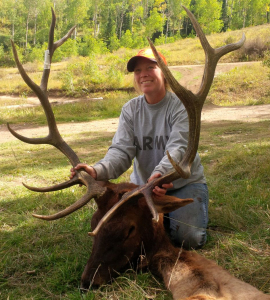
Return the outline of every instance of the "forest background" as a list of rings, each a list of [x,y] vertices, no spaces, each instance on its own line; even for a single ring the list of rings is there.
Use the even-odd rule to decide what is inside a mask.
[[[148,36],[158,45],[169,43],[187,37],[191,37],[195,34],[185,12],[181,6],[183,4],[192,11],[206,34],[229,31],[262,24],[269,23],[269,0],[160,0],[36,0],[0,0],[0,66],[14,66],[14,62],[11,49],[10,38],[14,40],[17,46],[20,58],[23,63],[37,61],[43,61],[44,51],[47,47],[48,30],[51,20],[51,6],[57,13],[56,39],[62,37],[74,24],[78,25],[71,39],[60,48],[54,55],[54,61],[59,61],[71,56],[81,56],[88,57],[94,54],[104,54],[123,48],[137,49],[145,47],[148,43],[146,37]]]

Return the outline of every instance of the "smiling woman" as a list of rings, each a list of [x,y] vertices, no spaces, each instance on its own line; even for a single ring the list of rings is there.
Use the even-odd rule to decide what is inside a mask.
[[[132,99],[123,106],[119,121],[119,125],[110,147],[104,158],[93,166],[85,164],[78,164],[71,172],[71,178],[75,175],[77,170],[82,168],[95,179],[102,181],[118,178],[122,174],[130,167],[134,158],[134,169],[130,178],[132,183],[143,185],[156,179],[172,169],[171,163],[166,154],[167,150],[175,161],[181,161],[187,148],[189,131],[189,125],[187,112],[183,104],[176,95],[167,89],[168,85],[163,74],[151,49],[142,49],[127,62],[127,70],[134,73],[134,82],[141,95]],[[162,198],[166,194],[180,198],[193,198],[194,202],[184,208],[172,211],[170,224],[168,229],[174,242],[188,249],[202,247],[206,241],[206,229],[208,221],[208,192],[204,172],[197,152],[192,166],[191,175],[188,179],[181,178],[169,183],[154,187],[153,193]],[[159,54],[163,62],[167,65],[166,59],[160,52]],[[181,226],[178,225],[181,218]]]

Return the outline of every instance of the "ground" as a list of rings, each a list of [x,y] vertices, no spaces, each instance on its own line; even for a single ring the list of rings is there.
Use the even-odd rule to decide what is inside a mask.
[[[203,108],[202,117],[202,122],[212,122],[220,120],[236,120],[250,122],[267,119],[270,119],[270,105],[243,106],[241,107],[221,107],[214,105],[207,105]],[[110,119],[96,121],[77,123],[66,123],[58,125],[60,133],[64,135],[71,132],[78,133],[90,129],[94,131],[114,132],[116,130],[118,123],[118,118]],[[184,77],[180,81],[181,84],[195,92],[199,88],[204,66],[200,65],[196,65],[194,66],[182,66],[170,67],[173,69],[180,70]],[[13,125],[12,128],[24,136],[31,137],[45,135],[49,132],[46,126],[37,127],[32,125],[23,124],[21,125]],[[253,61],[248,63],[242,63],[218,64],[216,72],[216,77],[220,72],[225,72],[237,66],[254,63]],[[0,143],[15,140],[15,137],[12,136],[7,129],[6,125],[0,125],[0,132],[1,136]],[[80,101],[80,99],[70,99],[63,97],[64,98],[50,99],[52,103],[55,102],[62,103],[60,102]],[[29,97],[26,102],[25,106],[31,105],[39,105],[38,99]]]

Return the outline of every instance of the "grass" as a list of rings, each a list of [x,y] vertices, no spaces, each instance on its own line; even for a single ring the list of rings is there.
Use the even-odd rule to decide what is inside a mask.
[[[78,289],[80,277],[91,250],[91,238],[86,236],[90,228],[89,222],[95,209],[95,204],[91,203],[79,211],[61,220],[50,222],[33,219],[31,213],[48,214],[62,209],[80,197],[85,192],[83,188],[75,187],[59,192],[40,194],[30,192],[21,185],[22,181],[30,185],[45,186],[67,179],[70,168],[66,159],[60,152],[44,145],[39,146],[24,144],[18,141],[0,144],[1,151],[0,166],[2,173],[0,184],[0,222],[1,226],[0,233],[0,299],[147,299],[172,299],[161,282],[157,281],[150,273],[142,274],[129,270],[123,274],[112,284],[81,296]],[[270,260],[270,232],[269,183],[270,165],[269,150],[270,146],[269,137],[270,121],[252,122],[223,122],[203,123],[200,151],[210,191],[210,221],[208,233],[208,242],[200,253],[216,261],[236,276],[270,294],[269,268]],[[82,160],[92,164],[104,156],[113,133],[92,132],[90,127],[83,131],[65,136]],[[117,181],[128,181],[130,170]]]
[[[215,78],[208,97],[207,101],[221,106],[249,105],[266,104],[270,104],[270,81],[268,75],[268,69],[263,66],[261,62],[259,62],[251,66],[250,65],[246,66],[237,67],[233,69],[228,72],[219,74]]]

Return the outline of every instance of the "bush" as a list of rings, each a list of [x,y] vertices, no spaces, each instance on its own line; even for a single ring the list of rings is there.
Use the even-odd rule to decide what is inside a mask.
[[[95,87],[95,86],[104,82],[104,80],[101,75],[98,67],[96,61],[95,56],[92,55],[90,58],[85,58],[83,57],[77,58],[69,63],[65,71],[60,74],[60,78],[62,82],[62,88],[70,94],[79,93],[87,93]]]
[[[92,53],[97,54],[104,54],[109,52],[109,50],[107,48],[105,43],[101,40],[95,38],[91,35],[86,35],[79,44],[78,49],[78,54],[82,56],[88,56],[92,54]]]
[[[264,57],[262,61],[262,64],[267,67],[270,68],[270,51],[268,50],[264,52]],[[268,72],[268,76],[270,79],[270,72]]]
[[[270,40],[266,40],[266,41],[263,40],[259,37],[256,38],[252,40],[247,40],[244,44],[235,54],[238,58],[239,61],[248,61],[261,60],[264,56],[265,51],[269,50],[270,48]]]
[[[130,30],[127,30],[123,36],[121,38],[120,42],[121,46],[125,47],[126,48],[132,48],[133,46],[133,39],[132,34]]]
[[[114,34],[110,37],[109,41],[109,45],[108,47],[111,52],[112,52],[119,49],[120,47],[120,43],[119,39],[118,39],[116,34]]]
[[[53,62],[57,62],[61,61],[66,58],[78,55],[77,44],[76,40],[70,39],[68,39],[65,43],[54,52],[53,58]]]
[[[32,62],[36,61],[43,62],[44,60],[44,55],[45,51],[47,48],[47,43],[44,43],[42,46],[38,45],[37,45],[31,49],[28,49],[28,53],[26,54],[24,59],[28,62]]]

